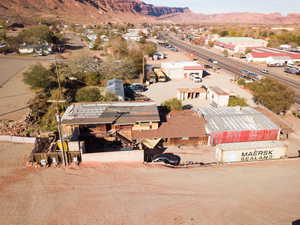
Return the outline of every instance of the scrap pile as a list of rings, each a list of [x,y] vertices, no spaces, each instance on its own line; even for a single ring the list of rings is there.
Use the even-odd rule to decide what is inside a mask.
[[[26,137],[34,135],[32,132],[32,130],[30,124],[29,124],[24,121],[3,120],[2,120],[0,120],[0,135],[20,136]]]

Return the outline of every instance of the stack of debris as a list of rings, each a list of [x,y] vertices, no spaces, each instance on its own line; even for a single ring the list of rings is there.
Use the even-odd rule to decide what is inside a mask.
[[[31,136],[35,136],[35,135],[32,130],[30,125],[24,121],[3,120],[2,120],[0,120],[0,135],[20,136],[26,137]]]

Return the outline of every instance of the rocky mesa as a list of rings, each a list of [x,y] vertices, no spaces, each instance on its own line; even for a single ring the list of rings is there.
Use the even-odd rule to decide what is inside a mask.
[[[0,1],[0,17],[5,18],[16,18],[29,19],[35,16],[44,17],[54,16],[68,21],[77,22],[93,22],[95,23],[105,21],[141,22],[142,20],[151,22],[153,18],[176,13],[184,13],[189,12],[189,8],[158,7],[139,0],[12,0],[8,1]]]

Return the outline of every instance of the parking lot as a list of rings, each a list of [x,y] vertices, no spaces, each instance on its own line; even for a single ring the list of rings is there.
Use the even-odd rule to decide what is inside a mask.
[[[214,86],[218,86],[226,92],[230,94],[242,97],[246,99],[248,104],[252,106],[256,105],[252,99],[252,95],[247,91],[243,89],[236,84],[232,81],[233,77],[224,71],[220,70],[215,72],[209,71],[210,75],[204,77],[202,83],[195,83],[191,80],[187,79],[177,80],[173,80],[163,83],[164,82],[152,84],[148,87],[148,89],[145,93],[145,95],[159,104],[171,98],[176,97],[177,89],[180,88],[198,88],[203,85],[207,87]],[[201,107],[205,107],[209,105],[209,101],[197,99],[193,99],[191,100],[184,100],[183,103],[185,105],[191,105],[195,108]]]

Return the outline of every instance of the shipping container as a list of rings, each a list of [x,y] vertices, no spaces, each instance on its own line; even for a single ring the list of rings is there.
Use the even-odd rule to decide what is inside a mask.
[[[245,162],[254,161],[271,160],[285,158],[287,153],[287,145],[282,142],[278,141],[261,141],[257,142],[234,143],[217,145],[215,153],[216,155],[216,160],[219,162]]]

